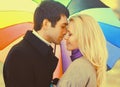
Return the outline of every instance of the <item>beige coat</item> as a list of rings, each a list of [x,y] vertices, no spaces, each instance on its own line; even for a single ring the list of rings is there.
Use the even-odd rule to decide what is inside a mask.
[[[94,68],[90,62],[86,59],[82,57],[83,58],[79,58],[72,62],[65,73],[63,75],[58,83],[57,87],[97,87],[96,78],[96,72]]]

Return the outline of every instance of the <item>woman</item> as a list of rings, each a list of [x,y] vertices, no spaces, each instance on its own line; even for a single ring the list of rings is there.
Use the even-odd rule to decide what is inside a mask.
[[[71,51],[78,48],[80,51],[82,55],[80,58],[75,59],[70,65],[66,71],[63,75],[58,83],[57,87],[102,87],[105,79],[106,69],[106,63],[108,55],[107,53],[106,42],[104,35],[95,19],[90,16],[84,14],[80,14],[80,15],[73,16],[68,20],[70,21],[68,27],[68,32],[66,36],[65,37],[67,45],[67,49]]]

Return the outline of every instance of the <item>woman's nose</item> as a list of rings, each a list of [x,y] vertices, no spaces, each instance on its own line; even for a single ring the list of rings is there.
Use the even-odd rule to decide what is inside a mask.
[[[67,28],[65,29],[64,30],[63,34],[66,35],[67,33]]]
[[[67,40],[68,40],[69,36],[68,37],[68,32],[65,36],[64,34],[64,39]]]

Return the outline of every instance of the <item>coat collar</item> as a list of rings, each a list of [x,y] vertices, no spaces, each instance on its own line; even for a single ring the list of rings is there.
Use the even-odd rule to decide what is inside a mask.
[[[27,31],[27,32],[24,37],[24,39],[28,41],[31,45],[32,46],[38,50],[40,52],[45,55],[48,54],[48,53],[53,51],[53,48],[50,46],[49,46],[37,37],[31,32],[33,31]]]

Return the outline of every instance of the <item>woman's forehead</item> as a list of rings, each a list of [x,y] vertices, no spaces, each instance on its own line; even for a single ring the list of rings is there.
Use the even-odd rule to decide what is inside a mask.
[[[69,22],[68,26],[68,30],[67,28],[68,32],[72,33],[70,32],[74,32],[75,27],[73,22]]]

